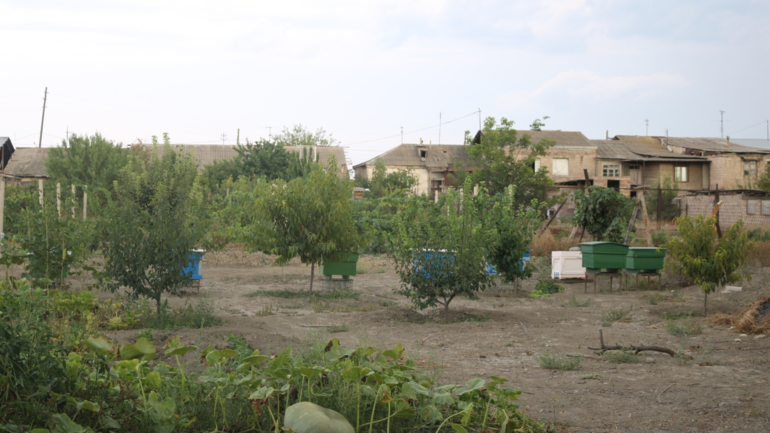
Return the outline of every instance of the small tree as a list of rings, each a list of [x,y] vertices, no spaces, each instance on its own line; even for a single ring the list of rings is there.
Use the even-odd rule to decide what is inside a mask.
[[[674,219],[678,216],[679,210],[678,206],[673,202],[677,195],[677,184],[672,180],[670,176],[665,176],[658,180],[657,184],[653,187],[654,189],[648,191],[645,196],[648,214],[651,217],[657,217],[658,199],[657,189],[662,188],[661,194],[662,198],[661,205],[661,220],[666,221],[670,221]]]
[[[391,246],[389,254],[394,260],[402,284],[394,292],[409,297],[419,310],[442,304],[446,321],[448,321],[449,305],[458,295],[478,300],[477,293],[491,285],[492,278],[487,271],[486,257],[494,243],[495,230],[483,225],[483,206],[477,206],[474,201],[486,202],[487,197],[484,191],[476,198],[469,195],[462,196],[456,191],[450,191],[437,205],[425,200],[422,206],[408,208],[395,217],[396,232],[391,238]],[[467,178],[464,190],[469,192],[473,187],[471,180]]]
[[[384,161],[379,157],[375,162],[375,166],[371,177],[368,181],[368,186],[373,196],[380,197],[390,194],[396,191],[405,190],[409,190],[418,183],[417,176],[414,175],[411,170],[403,169],[388,172]]]
[[[116,197],[109,209],[109,216],[104,225],[105,240],[104,251],[106,261],[105,270],[117,283],[130,289],[135,297],[144,296],[156,301],[158,320],[161,321],[161,294],[175,294],[189,282],[190,275],[185,273],[183,268],[188,264],[191,250],[195,248],[205,232],[201,219],[201,195],[196,185],[197,164],[191,155],[174,151],[166,142],[162,157],[158,156],[157,143],[150,149],[132,154],[129,163],[122,173],[120,181],[115,184]]]
[[[586,194],[579,190],[574,193],[574,199],[576,203],[576,209],[571,221],[574,225],[585,228],[592,237],[598,241],[622,242],[633,211],[633,204],[631,200],[614,189],[597,186],[592,186],[588,188],[590,193]]]
[[[252,210],[251,222],[240,235],[247,249],[260,251],[277,256],[276,263],[283,264],[298,256],[302,263],[311,265],[310,291],[312,292],[315,266],[323,260],[344,260],[349,253],[357,251],[363,244],[363,238],[356,228],[353,206],[351,202],[353,183],[338,176],[336,162],[332,157],[325,167],[315,164],[307,176],[295,179],[287,183],[280,180],[270,183],[262,182],[257,189]]]
[[[333,146],[338,144],[338,141],[332,137],[332,134],[328,133],[322,128],[318,128],[315,132],[311,132],[301,124],[296,124],[291,129],[284,127],[280,134],[273,136],[273,140],[276,144],[286,146],[296,146],[300,145],[317,146]]]
[[[495,268],[498,273],[506,283],[513,283],[517,280],[527,278],[532,275],[532,266],[523,266],[522,259],[532,241],[535,233],[541,222],[539,208],[546,205],[535,200],[528,206],[515,206],[514,201],[516,185],[510,185],[488,213],[488,220],[496,231],[494,247],[488,256],[488,260]]]
[[[679,217],[675,221],[680,237],[675,237],[661,247],[666,248],[671,259],[666,264],[666,268],[698,285],[704,293],[704,316],[706,315],[708,294],[716,290],[718,286],[740,281],[744,279],[751,280],[751,274],[738,272],[738,268],[743,264],[753,244],[748,238],[748,234],[743,229],[743,221],[739,220],[728,229],[721,238],[718,237],[715,225],[716,219],[698,214],[691,217],[686,215]]]

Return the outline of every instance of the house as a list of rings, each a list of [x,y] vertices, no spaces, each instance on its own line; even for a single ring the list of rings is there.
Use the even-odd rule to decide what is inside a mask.
[[[760,191],[747,189],[722,190],[720,185],[719,198],[721,205],[719,211],[719,225],[722,230],[726,230],[741,218],[748,228],[761,227],[767,227],[770,222],[770,193],[766,191]],[[682,197],[679,201],[679,215],[691,215],[701,214],[711,216],[716,202],[715,190],[692,193]]]
[[[14,179],[8,179],[8,183],[14,185],[31,185],[36,184],[38,180],[47,180],[49,177],[46,165],[47,156],[49,148],[16,148],[11,157],[7,162],[3,173],[14,177]]]
[[[213,145],[205,145],[171,144],[174,149],[190,153],[195,158],[198,163],[200,170],[216,161],[230,159],[238,155],[233,146]],[[348,177],[348,165],[345,153],[344,148],[337,146],[283,146],[286,150],[298,154],[303,151],[307,152],[309,157],[314,160],[317,157],[320,163],[325,164],[334,156],[341,177]],[[163,153],[163,146],[158,146],[159,154]]]

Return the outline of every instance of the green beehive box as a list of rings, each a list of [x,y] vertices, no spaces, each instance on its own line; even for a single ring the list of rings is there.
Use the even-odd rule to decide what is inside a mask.
[[[626,257],[626,263],[625,268],[630,271],[646,271],[655,272],[663,268],[666,251],[665,249],[658,250],[656,247],[633,247],[628,250]]]
[[[579,244],[582,255],[582,266],[591,271],[597,272],[602,269],[606,269],[610,272],[616,270],[625,268],[626,264],[626,256],[629,246],[625,244],[610,242],[587,242]]]
[[[319,270],[321,274],[331,278],[334,275],[339,275],[346,279],[347,279],[351,276],[357,276],[356,270],[357,262],[359,258],[359,254],[350,253],[344,261],[324,261],[321,265]]]

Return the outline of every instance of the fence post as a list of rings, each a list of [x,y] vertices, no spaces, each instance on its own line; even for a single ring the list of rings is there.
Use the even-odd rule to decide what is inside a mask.
[[[657,195],[658,193],[657,204],[657,230],[659,231],[661,230],[662,208],[662,191],[660,183],[659,182],[658,188]]]
[[[87,186],[84,186],[83,199],[83,220],[86,220],[87,218],[87,198],[88,200],[87,191]]]
[[[39,204],[41,207],[42,208],[44,202],[44,198],[43,196],[44,194],[43,181],[42,179],[38,179],[39,199]]]
[[[716,220],[717,230],[717,236],[722,237],[722,229],[719,225],[719,208],[717,208],[716,216],[717,222]],[[719,201],[719,184],[717,184],[715,189],[714,192],[714,203],[715,205],[720,202]]]
[[[640,201],[642,206],[643,219],[645,224],[645,230],[647,243],[649,247],[654,246],[652,240],[648,214],[644,192],[646,190],[642,189],[638,195]]]

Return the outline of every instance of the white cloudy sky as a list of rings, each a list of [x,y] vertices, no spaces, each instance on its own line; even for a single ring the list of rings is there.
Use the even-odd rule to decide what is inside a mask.
[[[770,118],[770,7],[768,0],[622,1],[560,0],[526,1],[248,1],[74,0],[62,1],[0,1],[0,135],[9,135],[18,147],[38,143],[43,90],[49,88],[43,146],[56,146],[68,131],[83,134],[97,132],[126,144],[168,131],[174,143],[221,143],[220,134],[227,133],[227,143],[234,144],[238,127],[242,138],[256,139],[296,123],[325,128],[346,147],[353,162],[364,161],[400,143],[400,127],[404,127],[406,142],[439,141],[439,112],[444,121],[460,118],[481,109],[482,116],[508,117],[525,129],[534,118],[550,115],[546,129],[579,130],[590,138],[603,138],[605,134],[645,134],[645,118],[651,135],[696,136],[720,136],[719,110],[725,110],[725,133],[737,138],[766,138],[765,120]],[[461,144],[463,131],[478,129],[477,113],[442,126],[440,141],[447,144]]]

